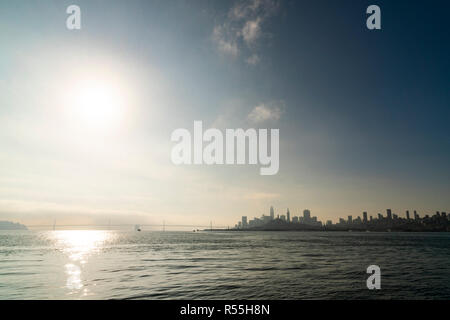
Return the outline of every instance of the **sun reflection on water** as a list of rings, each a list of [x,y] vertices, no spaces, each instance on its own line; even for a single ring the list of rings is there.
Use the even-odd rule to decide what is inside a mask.
[[[51,236],[55,242],[57,248],[67,255],[69,262],[65,264],[65,273],[67,277],[66,286],[70,294],[81,292],[84,296],[88,294],[87,288],[84,288],[82,274],[83,268],[87,263],[90,255],[100,252],[104,246],[106,242],[112,239],[113,233],[109,231],[97,230],[65,230],[63,231],[52,231]]]

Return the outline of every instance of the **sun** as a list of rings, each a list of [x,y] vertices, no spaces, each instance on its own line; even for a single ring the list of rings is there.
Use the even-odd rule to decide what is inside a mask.
[[[78,90],[75,97],[72,112],[74,116],[74,120],[78,122],[80,126],[86,127],[86,129],[94,129],[104,131],[118,126],[123,116],[124,109],[119,88],[115,88],[115,86],[104,82],[98,81],[100,82],[91,82],[83,84]]]
[[[121,81],[119,77],[106,74],[94,72],[90,74],[78,74],[73,81],[69,83],[66,90],[64,90],[64,97],[63,104],[67,127],[74,136],[94,138],[95,136],[102,137],[114,135],[118,133],[124,124],[127,113],[127,107],[129,103],[127,86]]]

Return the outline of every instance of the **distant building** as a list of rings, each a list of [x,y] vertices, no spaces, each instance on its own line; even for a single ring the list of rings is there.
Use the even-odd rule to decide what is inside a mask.
[[[270,219],[273,220],[274,220],[274,209],[272,205],[270,208]]]
[[[410,220],[410,214],[408,209],[406,212],[406,219],[409,220]]]
[[[383,217],[381,213],[378,213],[378,219],[381,220],[383,219]]]
[[[416,210],[414,210],[414,219],[417,220],[419,219],[419,215],[418,215]]]
[[[242,227],[245,228],[248,226],[247,220],[247,216],[242,216]]]
[[[285,215],[281,215],[280,218],[281,219],[279,220],[286,221],[286,216]]]
[[[353,222],[352,217],[350,214],[348,217],[348,223],[351,224]]]
[[[287,218],[287,222],[291,222],[289,209],[287,209],[287,213],[286,214]]]
[[[310,223],[311,218],[311,214],[310,210],[306,209],[303,212],[303,220],[305,221],[302,221],[306,224]]]
[[[292,217],[292,223],[298,223],[299,221],[298,217],[297,216],[293,216],[295,217]]]
[[[391,220],[392,218],[392,213],[391,209],[387,209],[387,219]]]
[[[363,212],[363,222],[366,223],[368,222],[367,216],[367,212]]]
[[[332,221],[331,220],[327,220],[326,224],[327,226],[331,226],[332,225]]]

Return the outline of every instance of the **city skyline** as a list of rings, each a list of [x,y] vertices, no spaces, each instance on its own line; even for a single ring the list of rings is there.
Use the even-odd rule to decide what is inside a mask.
[[[364,211],[354,219],[352,215],[348,215],[347,219],[339,218],[334,224],[332,220],[326,220],[325,224],[315,216],[311,216],[311,210],[307,209],[303,209],[303,216],[293,216],[291,217],[289,208],[287,208],[286,214],[275,214],[275,210],[273,206],[270,207],[269,215],[262,214],[260,218],[255,217],[249,221],[247,216],[242,216],[241,221],[234,225],[234,229],[250,229],[258,227],[263,227],[272,223],[277,220],[284,223],[291,224],[302,224],[308,226],[320,227],[343,226],[352,226],[371,223],[377,221],[392,222],[404,220],[409,221],[422,222],[436,217],[441,218],[448,224],[450,220],[450,215],[447,215],[447,211],[437,211],[433,214],[428,212],[423,213],[423,217],[417,210],[406,210],[404,216],[398,214],[392,211],[392,209],[385,209],[386,213],[385,217],[380,211],[375,215],[369,215],[367,211]]]

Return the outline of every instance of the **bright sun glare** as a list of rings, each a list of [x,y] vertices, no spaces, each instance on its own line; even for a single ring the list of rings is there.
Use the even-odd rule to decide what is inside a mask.
[[[75,130],[75,134],[80,134],[84,132],[89,134],[95,132],[108,134],[114,132],[124,122],[125,112],[126,91],[123,85],[111,78],[109,78],[105,75],[98,75],[94,74],[88,76],[82,75],[76,78],[79,79],[71,85],[66,96],[66,103],[68,119],[68,125]]]
[[[118,125],[122,116],[123,108],[119,91],[111,86],[101,83],[96,84],[90,84],[86,85],[80,89],[75,100],[75,113],[78,119],[82,124],[91,128],[99,129],[103,130]]]

